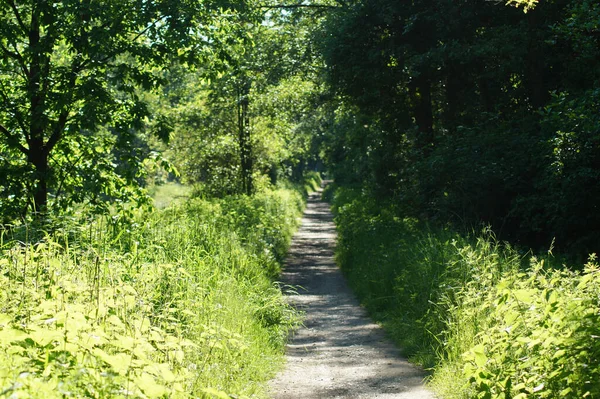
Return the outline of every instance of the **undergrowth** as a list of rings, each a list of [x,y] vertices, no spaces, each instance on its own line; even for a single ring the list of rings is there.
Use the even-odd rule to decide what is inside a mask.
[[[112,398],[265,397],[264,381],[270,377],[280,362],[284,341],[288,331],[298,322],[297,314],[287,305],[273,279],[279,273],[279,262],[285,253],[303,205],[302,197],[297,191],[280,189],[248,197],[230,197],[220,200],[191,199],[182,204],[160,211],[97,219],[87,224],[68,223],[37,242],[27,242],[3,235],[1,242],[0,273],[0,398],[56,398],[73,397]]]
[[[310,193],[319,189],[323,181],[319,172],[314,171],[306,172],[303,181],[303,190],[305,195]]]
[[[404,217],[398,206],[381,204],[361,192],[341,188],[336,191],[333,202],[339,236],[336,256],[351,285],[367,308],[412,359],[432,372],[430,384],[443,398],[600,398],[600,272],[594,255],[581,271],[547,266],[553,259],[551,255],[541,258],[521,254],[507,244],[498,242],[490,230],[468,236],[447,229],[431,227],[416,219]]]

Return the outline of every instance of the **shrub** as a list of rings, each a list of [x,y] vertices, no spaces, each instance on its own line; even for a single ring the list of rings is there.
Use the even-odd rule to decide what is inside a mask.
[[[446,228],[432,227],[413,218],[404,217],[396,205],[377,202],[363,192],[341,188],[334,193],[334,208],[339,236],[336,256],[351,285],[372,315],[379,320],[412,359],[433,370],[432,384],[444,398],[519,398],[600,397],[600,362],[600,275],[594,256],[582,272],[550,267],[538,258],[524,256],[508,245],[499,243],[489,229],[469,236],[459,234]]]

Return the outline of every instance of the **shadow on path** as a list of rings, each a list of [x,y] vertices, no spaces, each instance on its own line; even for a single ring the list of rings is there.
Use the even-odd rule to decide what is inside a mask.
[[[300,230],[294,236],[281,279],[282,283],[295,287],[287,293],[290,302],[305,313],[304,327],[298,330],[287,345],[287,368],[270,382],[271,394],[275,399],[352,398],[398,398],[433,399],[433,395],[423,387],[424,373],[400,357],[399,351],[385,336],[382,329],[370,320],[349,289],[334,260],[336,234],[332,215],[327,204],[320,201],[320,192],[310,195]]]

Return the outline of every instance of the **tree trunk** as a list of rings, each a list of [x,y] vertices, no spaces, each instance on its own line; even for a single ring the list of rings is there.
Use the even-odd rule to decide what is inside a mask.
[[[248,98],[249,90],[249,85],[245,84],[239,92],[238,99],[238,135],[240,151],[240,160],[242,184],[242,189],[247,195],[251,195],[254,191],[252,173],[253,166],[251,137],[250,132],[250,119],[248,111],[249,102]]]
[[[42,214],[47,211],[48,199],[48,184],[49,170],[48,157],[43,148],[36,147],[30,149],[28,160],[35,168],[35,186],[33,194],[33,209],[36,214]]]
[[[29,34],[29,48],[31,52],[31,62],[28,79],[28,94],[30,105],[29,135],[27,136],[28,150],[28,162],[34,166],[35,170],[35,184],[32,195],[34,212],[38,214],[46,213],[48,201],[48,178],[49,174],[48,153],[44,141],[45,119],[46,121],[45,108],[45,96],[41,87],[43,70],[48,61],[43,49],[40,40],[40,10],[34,3]]]

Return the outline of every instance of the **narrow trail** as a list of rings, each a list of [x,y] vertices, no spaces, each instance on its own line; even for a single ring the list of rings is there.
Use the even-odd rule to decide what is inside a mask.
[[[371,321],[350,290],[334,261],[334,251],[336,235],[333,217],[327,204],[320,200],[320,192],[310,195],[300,229],[294,237],[282,276],[282,283],[297,287],[297,292],[288,292],[291,303],[305,313],[304,327],[297,331],[288,344],[286,368],[270,383],[271,395],[276,399],[376,398],[395,399],[434,399],[433,395],[423,385],[424,374],[400,356],[398,349],[386,338],[382,329]]]

